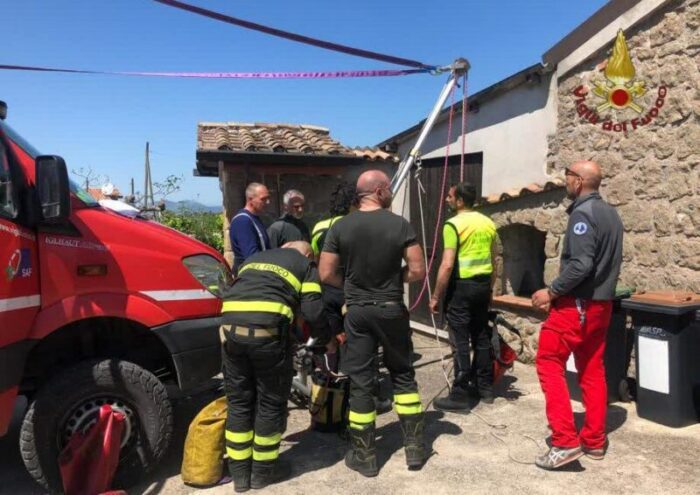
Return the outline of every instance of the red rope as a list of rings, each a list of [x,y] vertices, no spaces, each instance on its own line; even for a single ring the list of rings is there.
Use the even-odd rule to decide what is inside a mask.
[[[454,108],[454,86],[451,92],[450,112],[449,112],[447,140],[442,181],[440,192],[438,214],[434,234],[433,244],[431,256],[423,283],[421,291],[408,311],[414,310],[420,302],[429,284],[429,279],[436,253],[437,242],[439,237],[439,228],[441,223],[444,201],[445,187],[447,182],[449,158],[449,151],[451,139]]]
[[[463,77],[463,82],[462,87],[463,91],[462,112],[461,156],[460,167],[460,182],[464,181],[465,150],[466,134],[467,112],[468,108],[467,103],[467,77],[466,72]]]

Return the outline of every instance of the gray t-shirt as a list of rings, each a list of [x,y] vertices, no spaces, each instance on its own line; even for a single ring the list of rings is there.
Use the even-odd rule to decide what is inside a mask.
[[[403,298],[402,263],[405,248],[417,243],[416,235],[410,223],[402,217],[383,209],[369,211],[356,211],[335,222],[328,231],[322,251],[340,255],[340,264],[345,267],[344,272],[345,283],[344,287],[346,300],[348,305],[372,302],[401,302]]]

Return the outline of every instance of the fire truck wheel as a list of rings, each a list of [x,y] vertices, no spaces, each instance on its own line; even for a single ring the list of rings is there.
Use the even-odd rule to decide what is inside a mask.
[[[62,485],[57,458],[74,432],[80,431],[85,432],[96,422],[100,407],[105,403],[125,415],[119,462],[112,487],[126,487],[136,482],[143,475],[155,467],[165,454],[171,439],[173,428],[173,412],[164,385],[150,372],[132,363],[114,359],[87,361],[63,370],[44,384],[35,396],[29,407],[21,428],[20,445],[21,454],[27,470],[38,483],[51,492],[62,492]]]

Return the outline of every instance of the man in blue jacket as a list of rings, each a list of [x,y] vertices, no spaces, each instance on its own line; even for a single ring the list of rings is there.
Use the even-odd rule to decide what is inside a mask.
[[[232,250],[234,255],[233,273],[237,274],[239,268],[247,258],[258,252],[270,249],[270,244],[266,229],[259,217],[266,209],[270,202],[270,195],[266,186],[262,184],[253,182],[246,187],[246,205],[234,215],[230,223],[229,232]]]

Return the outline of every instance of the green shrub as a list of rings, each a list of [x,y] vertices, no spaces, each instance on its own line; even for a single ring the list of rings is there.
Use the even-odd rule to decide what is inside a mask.
[[[185,234],[191,236],[204,243],[223,253],[223,218],[222,214],[199,212],[193,212],[185,210],[171,211],[166,210],[162,214],[161,221],[164,225],[168,226]]]

